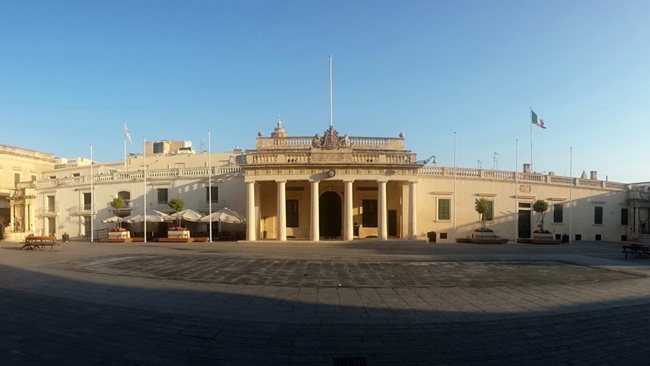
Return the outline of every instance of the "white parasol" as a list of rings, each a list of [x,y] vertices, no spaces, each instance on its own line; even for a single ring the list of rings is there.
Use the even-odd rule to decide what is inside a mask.
[[[243,216],[235,211],[225,207],[214,212],[210,215],[206,215],[199,220],[201,222],[217,222],[217,221],[237,224],[245,222],[245,220]]]
[[[201,214],[191,209],[186,209],[184,210],[177,212],[179,213],[174,213],[170,214],[166,220],[167,221],[175,221],[180,219],[193,222],[196,222],[200,220],[202,216]]]
[[[144,221],[149,222],[162,222],[167,221],[168,215],[162,212],[155,210],[147,210],[146,215],[138,215],[126,217],[124,221],[131,223],[139,223]]]

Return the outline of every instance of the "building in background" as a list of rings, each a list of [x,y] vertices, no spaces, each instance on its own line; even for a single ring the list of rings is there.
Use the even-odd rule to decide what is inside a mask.
[[[114,216],[125,217],[153,209],[169,213],[168,201],[179,196],[185,203],[185,207],[205,214],[225,206],[246,216],[245,235],[247,240],[350,240],[363,238],[421,240],[430,239],[448,244],[469,236],[482,224],[474,207],[476,198],[488,199],[490,207],[486,224],[501,237],[512,241],[529,238],[538,226],[538,215],[533,212],[533,203],[541,198],[549,203],[544,227],[557,239],[622,241],[631,240],[648,241],[650,199],[647,184],[630,185],[599,180],[596,172],[576,178],[531,173],[527,163],[521,172],[465,168],[441,167],[430,165],[405,148],[405,137],[355,137],[340,133],[331,126],[322,133],[313,136],[291,137],[279,120],[269,138],[259,132],[254,150],[237,149],[220,153],[195,153],[189,142],[169,141],[147,143],[144,155],[130,154],[125,161],[103,164],[80,159],[56,162],[47,153],[49,164],[31,168],[35,174],[6,190],[6,196],[13,189],[21,194],[34,216],[28,219],[25,234],[54,235],[60,238],[64,233],[77,240],[88,239],[93,229],[98,232],[116,224],[102,222]],[[124,198],[127,207],[116,210],[109,204],[117,196]],[[195,224],[193,230],[207,232],[207,225]],[[18,194],[11,201],[17,207],[23,202]],[[163,225],[153,236],[165,236]],[[140,227],[128,226],[136,234]],[[18,226],[18,217],[14,215],[13,225]]]

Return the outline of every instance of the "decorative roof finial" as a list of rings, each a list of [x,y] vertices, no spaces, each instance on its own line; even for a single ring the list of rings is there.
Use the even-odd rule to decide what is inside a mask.
[[[278,116],[278,127],[281,127],[282,124],[280,114]]]

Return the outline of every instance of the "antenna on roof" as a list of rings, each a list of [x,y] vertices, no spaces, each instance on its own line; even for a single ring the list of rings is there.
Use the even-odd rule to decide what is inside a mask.
[[[329,56],[330,81],[330,107],[330,128],[334,127],[333,126],[332,106],[332,55]]]

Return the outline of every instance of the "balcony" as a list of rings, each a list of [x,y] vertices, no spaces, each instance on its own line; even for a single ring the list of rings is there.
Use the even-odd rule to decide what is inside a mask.
[[[89,204],[85,204],[83,205],[79,205],[71,207],[69,210],[71,216],[90,216],[91,214],[91,205]]]
[[[132,202],[129,200],[124,200],[125,206],[119,209],[112,207],[110,203],[107,203],[107,209],[113,213],[114,215],[122,217],[131,215],[132,209]]]
[[[38,217],[53,217],[57,216],[58,210],[57,206],[48,206],[50,207],[46,207],[38,208],[37,213],[36,213]]]

